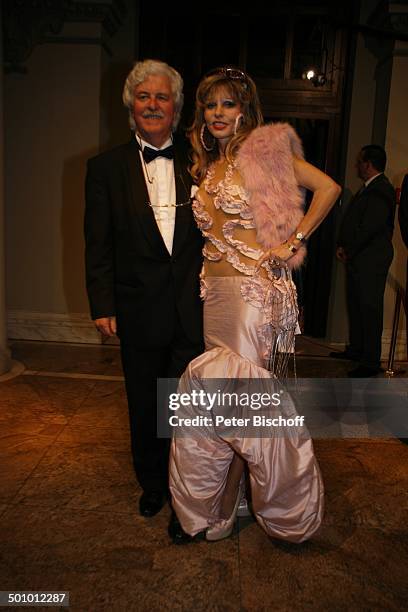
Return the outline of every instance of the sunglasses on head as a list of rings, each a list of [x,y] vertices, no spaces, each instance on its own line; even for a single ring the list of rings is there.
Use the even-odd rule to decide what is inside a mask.
[[[205,76],[208,77],[217,75],[221,75],[229,79],[234,80],[240,80],[246,88],[248,85],[248,78],[244,71],[236,68],[228,67],[219,67],[209,71]]]

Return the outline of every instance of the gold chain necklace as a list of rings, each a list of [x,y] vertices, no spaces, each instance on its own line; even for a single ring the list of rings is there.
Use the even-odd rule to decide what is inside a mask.
[[[141,138],[139,134],[136,134],[137,139],[139,139],[138,142],[139,147],[142,159],[145,175],[149,183],[149,184],[153,184],[154,180],[155,177],[150,177],[149,173],[148,172],[147,165],[143,155],[143,151],[142,142]]]

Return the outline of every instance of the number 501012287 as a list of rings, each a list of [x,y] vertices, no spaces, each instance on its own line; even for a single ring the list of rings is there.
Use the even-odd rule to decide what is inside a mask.
[[[0,606],[47,606],[51,607],[58,606],[69,606],[69,592],[59,591],[0,591]]]

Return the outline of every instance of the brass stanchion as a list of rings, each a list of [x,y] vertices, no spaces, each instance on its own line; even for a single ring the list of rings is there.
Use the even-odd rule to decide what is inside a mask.
[[[401,303],[405,304],[404,305],[404,310],[406,315],[405,292],[400,288],[402,287],[397,286],[396,298],[394,311],[392,332],[390,348],[387,368],[386,373],[387,376],[391,377],[404,372],[404,370],[394,370],[394,365],[395,351],[397,339],[398,331],[399,320],[401,308]]]
[[[408,259],[407,261],[406,270],[406,274],[405,291],[403,303],[405,315],[406,323],[405,337],[406,345],[406,356],[408,360],[408,317],[407,313],[408,307],[408,291],[407,293],[408,285]]]

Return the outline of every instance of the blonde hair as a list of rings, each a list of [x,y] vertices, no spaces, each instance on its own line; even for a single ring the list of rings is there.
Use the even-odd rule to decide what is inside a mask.
[[[210,164],[219,158],[220,154],[216,139],[214,138],[211,150],[205,150],[202,141],[202,129],[206,132],[204,114],[209,97],[220,89],[225,88],[233,100],[240,104],[243,117],[240,126],[227,145],[225,154],[228,161],[232,161],[236,155],[242,143],[253,129],[263,124],[263,118],[256,86],[252,79],[242,71],[225,67],[214,70],[200,81],[196,94],[196,101],[194,121],[191,127],[187,132],[193,149],[190,173],[195,181],[199,183],[203,180]]]

